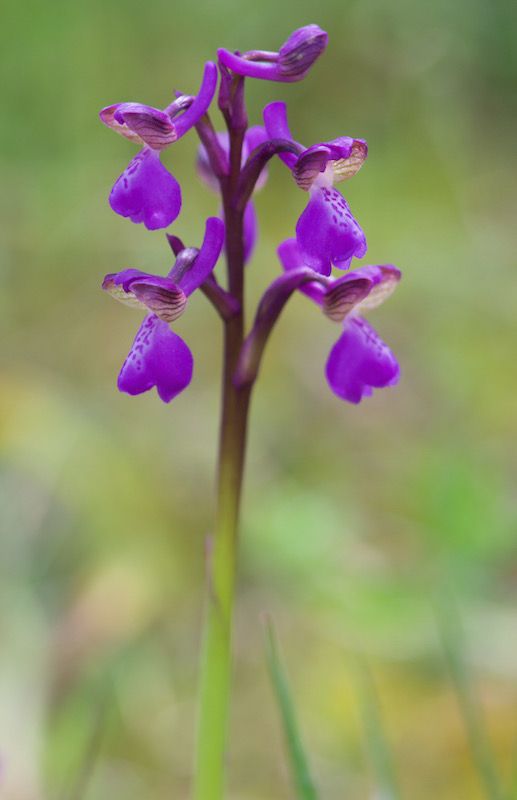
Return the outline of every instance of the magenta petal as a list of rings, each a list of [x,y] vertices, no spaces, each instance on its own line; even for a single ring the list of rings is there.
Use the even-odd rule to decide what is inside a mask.
[[[306,267],[305,262],[297,241],[292,238],[281,243],[277,249],[278,256],[283,267],[286,272],[294,270],[298,270]],[[320,306],[323,304],[326,291],[324,286],[317,282],[300,284],[299,290]],[[315,279],[319,277],[319,273],[315,273]]]
[[[254,205],[250,200],[247,204],[245,209],[243,222],[244,226],[244,260],[246,264],[251,257],[256,243],[258,227],[257,217]]]
[[[256,148],[268,140],[268,136],[264,127],[259,125],[251,127],[246,131],[243,148],[243,163]],[[254,192],[260,190],[265,184],[267,182],[268,172],[266,167],[264,167],[255,185]]]
[[[286,139],[290,141],[294,141],[288,125],[286,104],[282,101],[276,101],[265,106],[263,110],[263,117],[267,135],[272,139]],[[297,156],[293,153],[278,153],[280,158],[291,170],[297,160]]]
[[[189,296],[202,284],[213,270],[219,257],[224,242],[225,228],[223,221],[217,217],[209,217],[206,222],[204,239],[199,252],[188,269],[184,273],[178,282],[185,295]]]
[[[315,270],[325,275],[330,275],[332,264],[342,269],[347,269],[354,257],[359,258],[365,255],[367,249],[365,236],[361,228],[352,215],[348,205],[340,193],[333,188],[321,187],[314,187],[311,191],[310,201],[297,222],[296,236],[306,264]]]
[[[206,62],[201,85],[198,93],[190,107],[179,116],[174,118],[174,127],[178,139],[190,130],[207,111],[212,101],[217,86],[218,72],[216,65],[212,62]]]
[[[181,191],[178,182],[161,163],[157,153],[146,147],[136,155],[114,185],[109,200],[112,209],[121,216],[128,217],[135,223],[143,222],[147,229],[152,230],[168,227],[177,217],[181,208]]]
[[[346,322],[343,333],[331,350],[326,367],[326,377],[333,392],[341,398],[353,403],[359,403],[364,396],[369,396],[374,388],[381,388],[397,383],[399,376],[399,366],[392,352],[365,319],[351,316]]]
[[[265,80],[288,82],[293,82],[300,79],[295,76],[282,76],[275,62],[258,61],[254,61],[222,48],[217,51],[219,62],[225,67],[234,73],[242,76]]]
[[[193,366],[192,354],[183,340],[169,328],[167,324],[154,315],[148,315],[141,324],[127,358],[123,365],[118,378],[118,387],[120,391],[133,395],[138,395],[155,387],[161,399],[168,403],[188,386],[192,378]]]

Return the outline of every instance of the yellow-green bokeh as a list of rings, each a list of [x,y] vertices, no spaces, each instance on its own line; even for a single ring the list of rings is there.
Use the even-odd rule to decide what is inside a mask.
[[[171,260],[163,232],[150,233],[111,213],[106,196],[135,148],[100,125],[96,114],[103,105],[128,99],[165,106],[176,88],[193,93],[216,47],[275,49],[295,27],[314,21],[330,32],[329,49],[304,83],[290,86],[249,83],[250,122],[258,124],[263,103],[286,98],[295,135],[307,144],[345,134],[367,138],[371,148],[366,166],[343,190],[369,238],[368,263],[395,262],[405,278],[394,297],[371,318],[402,364],[402,381],[355,408],[331,396],[323,376],[324,361],[338,330],[302,297],[294,298],[272,338],[253,403],[235,645],[235,686],[229,754],[229,800],[285,800],[292,796],[276,709],[266,673],[261,613],[274,615],[316,781],[325,800],[372,798],[376,783],[361,718],[357,662],[366,659],[374,676],[403,796],[417,800],[480,800],[485,796],[468,746],[433,608],[437,597],[458,607],[464,630],[458,648],[483,712],[500,773],[509,787],[516,709],[515,498],[517,414],[515,231],[515,18],[508,0],[306,2],[220,2],[7,0],[0,31],[2,73],[0,301],[1,360],[0,421],[0,759],[6,800],[47,800],[73,785],[101,704],[108,702],[106,729],[86,800],[188,798],[194,737],[196,677],[204,576],[204,541],[211,527],[219,390],[219,322],[201,295],[177,325],[196,355],[195,377],[191,389],[166,408],[153,393],[133,399],[116,392],[115,378],[139,319],[99,291],[103,274],[129,266],[165,273]],[[269,184],[257,198],[262,238],[249,272],[249,308],[278,270],[274,248],[292,231],[305,199],[279,163],[271,165]],[[174,228],[189,245],[198,243],[206,216],[217,212],[217,200],[202,187],[192,170],[197,144],[192,134],[163,156],[183,185],[184,209]]]

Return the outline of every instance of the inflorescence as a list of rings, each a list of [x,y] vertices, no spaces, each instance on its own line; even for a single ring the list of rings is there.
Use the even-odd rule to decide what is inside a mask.
[[[332,268],[348,271],[354,258],[362,258],[367,252],[366,236],[336,185],[355,176],[368,156],[367,142],[346,135],[306,147],[293,138],[288,123],[285,102],[272,102],[263,109],[263,125],[248,127],[244,96],[245,77],[287,83],[303,80],[327,45],[328,35],[314,24],[296,30],[277,52],[255,50],[242,53],[218,50],[218,63],[207,62],[197,96],[180,94],[163,110],[137,103],[120,103],[106,107],[99,113],[103,123],[141,148],[115,183],[108,198],[113,211],[151,230],[168,228],[180,214],[182,199],[180,184],[160,161],[161,151],[174,145],[193,128],[201,140],[197,162],[198,174],[209,188],[222,194],[221,215],[206,220],[204,240],[200,248],[186,247],[177,236],[167,235],[176,261],[166,276],[157,276],[133,268],[105,276],[102,288],[127,305],[147,312],[118,378],[118,389],[134,396],[155,387],[161,399],[167,403],[190,384],[194,362],[188,346],[170,327],[185,309],[190,295],[198,288],[206,294],[226,321],[241,312],[242,297],[220,285],[213,272],[222,250],[241,252],[240,269],[251,257],[257,236],[257,221],[252,197],[267,181],[267,162],[277,155],[288,168],[297,187],[308,194],[308,202],[295,227],[295,236],[279,244],[278,253],[283,272],[266,290],[259,303],[253,325],[243,342],[232,379],[236,388],[250,386],[256,378],[266,341],[287,300],[297,289],[318,305],[329,319],[342,325],[342,332],[332,348],[326,366],[326,378],[334,394],[355,404],[376,389],[398,383],[399,367],[394,355],[362,315],[388,298],[400,279],[400,271],[391,265],[365,266],[339,277],[332,277]],[[227,124],[227,132],[215,132],[208,112],[217,93],[217,104]],[[240,218],[241,244],[236,244],[229,232],[228,215]],[[231,159],[238,157],[237,170]]]

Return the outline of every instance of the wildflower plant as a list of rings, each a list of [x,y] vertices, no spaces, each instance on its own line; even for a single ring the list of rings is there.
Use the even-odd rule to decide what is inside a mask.
[[[175,232],[166,234],[175,261],[166,275],[155,275],[133,268],[105,276],[102,289],[125,304],[146,313],[118,377],[118,389],[134,396],[154,388],[166,404],[189,386],[194,360],[186,343],[174,331],[175,320],[185,311],[190,295],[200,289],[214,306],[223,323],[224,339],[221,422],[217,474],[217,508],[213,535],[208,552],[206,618],[201,671],[197,752],[194,792],[195,800],[221,800],[224,790],[224,761],[230,688],[232,615],[234,603],[239,514],[250,398],[270,334],[290,297],[299,290],[320,307],[327,319],[341,327],[326,364],[326,377],[331,390],[339,397],[355,405],[378,388],[395,385],[400,375],[396,358],[363,315],[382,303],[397,286],[401,273],[392,265],[369,265],[348,271],[353,261],[367,254],[366,236],[336,185],[355,176],[368,156],[366,141],[345,135],[305,147],[291,136],[285,102],[272,102],[263,109],[263,124],[249,127],[245,98],[246,78],[287,83],[303,80],[327,46],[329,36],[316,25],[308,25],[292,33],[278,51],[252,50],[242,53],[219,49],[217,63],[207,62],[197,95],[179,94],[162,110],[134,102],[111,105],[99,112],[102,123],[141,147],[114,185],[109,200],[113,211],[151,230],[168,228],[181,211],[181,187],[160,161],[161,150],[175,146],[185,134],[196,131],[200,141],[196,168],[203,182],[220,196],[220,215],[206,220],[204,240],[199,248],[184,245]],[[299,219],[285,224],[296,235],[278,244],[279,274],[259,300],[253,322],[246,328],[244,317],[245,266],[252,256],[258,230],[252,195],[266,184],[268,162],[278,156],[289,170],[294,188],[306,192],[309,200]],[[215,277],[214,270],[223,250],[228,271],[225,286]],[[209,113],[215,104],[223,116],[225,131],[216,131]],[[333,266],[342,272],[333,276]]]

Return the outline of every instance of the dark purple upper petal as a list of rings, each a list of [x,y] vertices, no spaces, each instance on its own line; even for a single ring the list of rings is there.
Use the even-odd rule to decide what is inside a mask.
[[[126,138],[143,146],[144,143],[140,136],[128,127],[123,120],[119,121],[116,116],[119,109],[126,104],[120,103],[104,107],[100,112],[99,116],[101,120],[105,125]]]
[[[123,365],[118,378],[118,389],[133,396],[147,391],[155,386],[160,397],[165,402],[169,402],[189,385],[193,370],[193,360],[191,352],[183,340],[156,316],[151,314],[144,319],[138,331],[130,351]]]
[[[128,217],[135,223],[142,223],[151,231],[169,226],[177,217],[181,208],[181,190],[177,181],[161,163],[156,152],[146,147],[137,154],[113,186],[109,200],[112,209],[121,216]]]
[[[362,307],[362,303],[372,290],[373,281],[365,274],[360,270],[356,272],[348,274],[336,280],[330,280],[323,301],[323,311],[328,318],[335,322],[343,322],[352,310]]]
[[[351,316],[346,320],[343,333],[331,350],[326,367],[326,377],[333,392],[341,398],[353,403],[359,403],[363,397],[372,394],[372,389],[394,385],[399,379],[399,366],[392,352],[366,320],[360,317]]]
[[[396,288],[401,278],[401,271],[393,265],[367,265],[354,272],[348,274],[350,276],[366,276],[370,278],[372,282],[372,288],[369,294],[360,304],[360,311],[369,310],[376,308],[384,302],[393,292]]]
[[[361,139],[354,139],[350,137],[339,137],[338,139],[314,145],[306,149],[298,158],[293,168],[293,175],[299,187],[308,191],[320,175],[330,166],[331,170],[330,178],[332,182],[339,182],[353,177],[361,167],[367,155],[368,150],[366,142]]]
[[[115,120],[135,133],[146,144],[153,149],[158,150],[164,149],[177,140],[178,135],[169,115],[163,111],[149,106],[135,103],[121,103],[114,115]]]
[[[352,215],[349,207],[342,195],[333,188],[321,187],[312,188],[309,203],[297,222],[296,237],[306,265],[325,275],[330,275],[332,264],[341,269],[347,269],[354,257],[359,258],[365,255],[367,248],[365,236],[361,228]]]
[[[168,277],[158,276],[132,269],[128,269],[115,274],[110,274],[105,277],[102,286],[111,296],[123,303],[132,307],[142,308],[153,313],[165,322],[170,323],[177,319],[183,312],[187,303],[187,298],[181,288]]]

